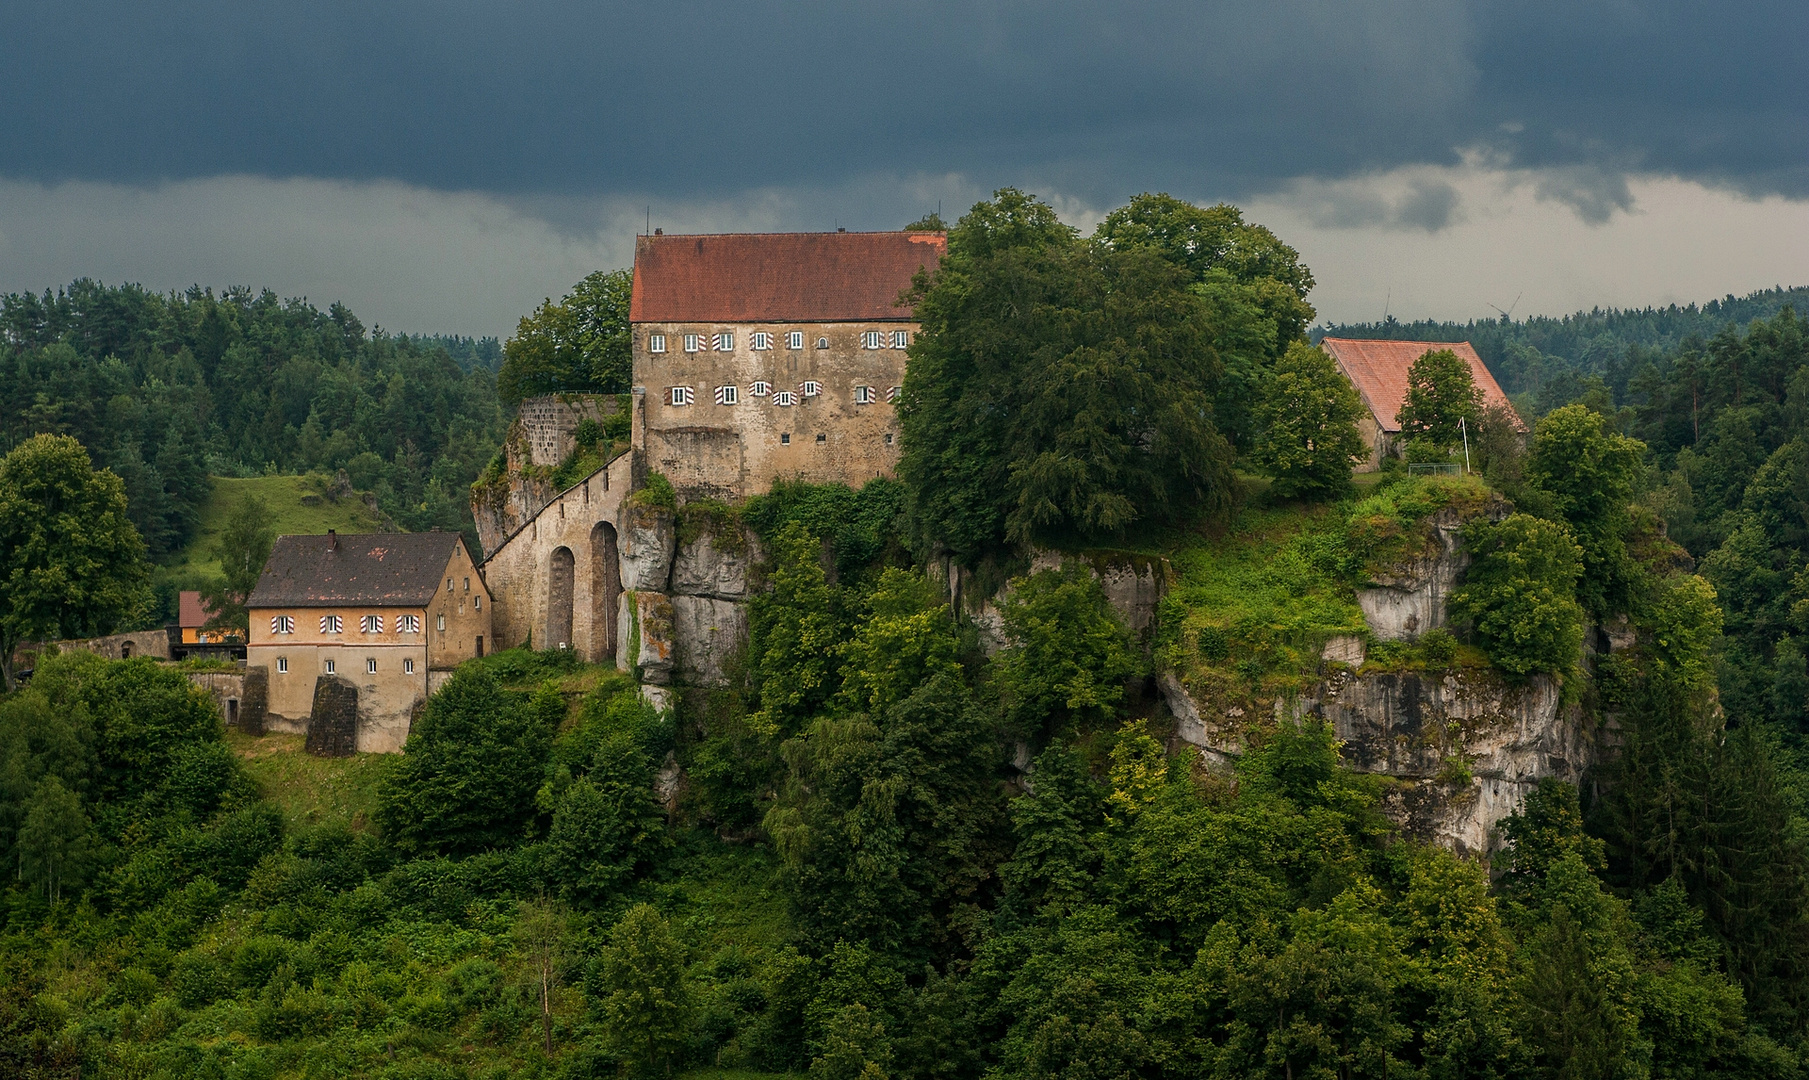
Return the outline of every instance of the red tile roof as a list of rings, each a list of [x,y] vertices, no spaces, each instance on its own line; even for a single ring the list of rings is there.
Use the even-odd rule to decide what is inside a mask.
[[[213,613],[211,608],[205,604],[198,591],[179,591],[179,626],[185,628],[199,628],[204,626]]]
[[[1351,381],[1383,430],[1394,433],[1401,430],[1397,417],[1406,398],[1409,370],[1413,363],[1430,351],[1449,350],[1468,361],[1476,385],[1483,392],[1484,406],[1503,405],[1513,414],[1519,431],[1527,430],[1504,393],[1469,342],[1452,343],[1332,338],[1322,339],[1321,345]]]
[[[909,319],[912,311],[895,303],[920,267],[935,268],[947,247],[946,233],[902,231],[642,236],[637,240],[630,320],[636,322],[876,321]]]

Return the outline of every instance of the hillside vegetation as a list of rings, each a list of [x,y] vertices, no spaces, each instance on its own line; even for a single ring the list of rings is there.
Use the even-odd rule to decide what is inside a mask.
[[[1304,341],[1312,278],[1293,250],[1233,209],[1140,195],[1084,237],[1032,196],[1004,190],[954,224],[948,262],[914,286],[923,322],[907,368],[901,476],[852,489],[785,482],[741,506],[676,505],[682,536],[755,534],[763,560],[726,685],[685,690],[664,710],[626,673],[517,650],[466,663],[422,709],[401,756],[322,763],[295,753],[294,738],[225,736],[210,702],[171,667],[56,656],[0,702],[0,857],[16,870],[0,901],[0,1075],[233,1078],[807,1075],[813,1079],[1799,1077],[1809,1051],[1809,818],[1800,798],[1809,538],[1802,332],[1790,311],[1654,358],[1623,397],[1605,382],[1551,405],[1523,445],[1451,354],[1427,356],[1410,374],[1409,457],[1436,473],[1472,459],[1479,475],[1416,475],[1403,462],[1353,484],[1351,391]],[[1582,787],[1546,780],[1502,823],[1488,860],[1422,842],[1384,813],[1397,782],[1347,768],[1333,730],[1285,707],[1335,673],[1322,648],[1347,635],[1367,645],[1366,671],[1482,672],[1502,686],[1538,679],[1612,748]],[[46,477],[122,517],[127,495],[69,441],[36,437],[0,461],[0,552],[121,593],[133,579],[57,559],[40,506]],[[608,384],[621,353],[605,319],[624,282],[604,276],[536,312],[503,360],[515,387]],[[1383,643],[1363,625],[1358,592],[1430,553],[1441,522],[1470,556],[1447,629]],[[1180,743],[1154,682],[1171,676],[1240,723],[1235,760]],[[1093,569],[1109,557],[1161,572],[1171,585],[1145,640],[1126,630]],[[0,578],[0,618],[101,618],[50,573]],[[1472,776],[1453,762],[1454,797],[1477,797]],[[395,490],[397,458],[363,460]],[[964,611],[948,603],[951,563],[964,583]],[[992,602],[998,638],[970,617]],[[1584,651],[1611,631],[1625,648]]]

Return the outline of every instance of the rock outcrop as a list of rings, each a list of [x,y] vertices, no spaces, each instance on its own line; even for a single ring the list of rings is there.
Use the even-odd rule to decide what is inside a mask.
[[[650,592],[623,592],[621,601],[620,625],[629,627],[628,648],[618,649],[618,666],[621,670],[638,671],[642,680],[655,685],[666,685],[672,681],[676,649],[674,641],[675,613],[671,598],[665,594]]]
[[[666,510],[631,505],[624,514],[619,537],[621,586],[624,590],[659,592],[667,591],[676,550],[676,525],[672,514]]]
[[[727,666],[747,636],[748,622],[746,608],[742,603],[702,596],[675,595],[670,599],[673,618],[674,682],[690,686],[717,686],[727,684]]]
[[[1497,841],[1493,830],[1541,779],[1552,776],[1575,782],[1598,757],[1597,727],[1576,704],[1564,705],[1557,680],[1541,675],[1515,686],[1490,669],[1454,669],[1440,672],[1333,672],[1305,698],[1275,706],[1276,719],[1317,716],[1331,724],[1350,768],[1396,779],[1384,797],[1383,811],[1409,835],[1441,844],[1463,855],[1487,852]],[[1252,720],[1242,714],[1206,717],[1178,679],[1166,673],[1158,678],[1162,696],[1177,720],[1176,735],[1223,763],[1242,754]]]
[[[1471,561],[1461,542],[1464,525],[1480,516],[1497,521],[1511,509],[1505,501],[1495,496],[1480,510],[1448,507],[1432,515],[1424,524],[1427,534],[1424,549],[1395,564],[1371,569],[1371,587],[1358,591],[1357,599],[1371,632],[1378,639],[1388,641],[1410,640],[1446,622],[1448,597],[1456,589]]]

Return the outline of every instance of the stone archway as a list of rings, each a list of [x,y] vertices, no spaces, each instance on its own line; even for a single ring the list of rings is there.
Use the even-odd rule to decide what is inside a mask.
[[[548,591],[548,613],[547,636],[544,647],[549,649],[568,648],[572,647],[575,559],[570,548],[560,546],[551,555]]]
[[[618,647],[616,622],[620,596],[622,591],[617,531],[609,522],[598,522],[590,535],[592,619],[591,626],[592,662],[600,662],[615,655]]]

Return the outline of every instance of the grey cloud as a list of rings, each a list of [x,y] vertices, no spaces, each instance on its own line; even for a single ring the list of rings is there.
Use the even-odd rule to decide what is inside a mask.
[[[1150,187],[1201,197],[1239,197],[1302,176],[1336,178],[1415,164],[1455,164],[1459,148],[1488,143],[1516,166],[1665,172],[1763,191],[1809,194],[1809,106],[1801,87],[1801,9],[1788,0],[1729,6],[1553,0],[1281,0],[1273,3],[1134,0],[1113,4],[995,0],[852,5],[684,0],[658,5],[541,0],[505,5],[463,0],[312,0],[265,6],[202,0],[146,5],[114,0],[20,0],[12,6],[0,79],[0,175],[50,182],[74,179],[146,184],[231,173],[398,182],[535,199],[578,199],[642,191],[688,200],[726,198],[756,187],[839,188],[876,173],[1040,179],[1101,206]],[[1435,203],[1422,204],[1415,220],[1436,221]]]
[[[1451,223],[1459,208],[1460,196],[1456,188],[1448,183],[1432,181],[1414,182],[1408,194],[1400,200],[1395,211],[1395,219],[1402,224],[1434,232],[1444,228]]]
[[[1593,224],[1601,224],[1609,220],[1615,211],[1626,211],[1632,208],[1634,199],[1626,174],[1588,166],[1574,166],[1540,170],[1535,187],[1538,198],[1559,202],[1571,207],[1584,221]]]

